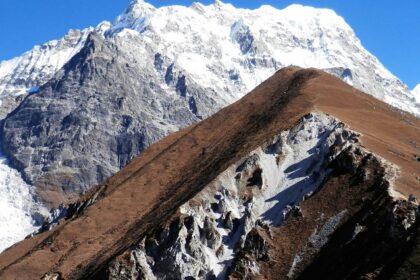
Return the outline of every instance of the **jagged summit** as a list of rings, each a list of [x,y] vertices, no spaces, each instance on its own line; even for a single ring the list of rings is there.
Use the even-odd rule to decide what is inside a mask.
[[[145,1],[141,0],[135,0],[137,1],[132,1],[126,10],[123,14],[124,15],[129,15],[134,18],[137,18],[142,17],[143,13],[156,9],[153,5]]]
[[[193,4],[189,7],[181,6],[154,7],[149,3],[141,1],[133,1],[124,13],[119,16],[111,26],[101,24],[96,30],[105,35],[111,40],[117,36],[129,41],[130,36],[140,36],[142,42],[135,46],[131,46],[133,54],[147,52],[147,56],[153,56],[157,53],[170,60],[195,81],[204,85],[212,91],[224,91],[224,99],[232,101],[236,100],[252,89],[280,68],[290,65],[298,65],[304,67],[315,67],[327,70],[360,89],[396,107],[418,114],[418,108],[407,87],[387,70],[377,59],[364,49],[357,37],[345,21],[332,10],[315,8],[299,5],[292,5],[281,10],[265,5],[253,10],[236,8],[232,5],[216,1],[214,5]],[[30,62],[20,58],[12,68],[9,63],[3,62],[0,66],[0,95],[22,87],[17,81],[25,80],[24,91],[47,81],[43,78],[40,82],[38,77],[50,77],[71,57],[59,54],[61,59],[57,69],[46,65],[32,71],[28,80],[29,73],[19,71],[20,67],[25,69]],[[239,22],[243,24],[245,33],[241,33],[231,37],[232,28]],[[73,56],[80,48],[79,44],[72,52]],[[4,77],[1,73],[14,73]],[[48,69],[48,75],[44,75],[44,69]]]

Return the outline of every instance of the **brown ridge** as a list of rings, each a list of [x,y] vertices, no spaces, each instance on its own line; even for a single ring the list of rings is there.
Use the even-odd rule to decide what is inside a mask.
[[[145,234],[167,219],[184,203],[230,165],[279,132],[290,128],[302,117],[312,111],[321,111],[336,117],[363,135],[362,142],[365,147],[400,167],[401,175],[396,182],[395,190],[405,196],[420,194],[420,163],[416,157],[420,155],[420,119],[397,110],[351,87],[334,77],[317,70],[289,67],[279,71],[245,97],[206,120],[172,135],[153,145],[103,185],[102,197],[80,217],[66,222],[50,231],[21,242],[0,254],[0,279],[39,279],[48,272],[58,272],[66,279],[78,279],[92,276],[114,257],[122,253]]]

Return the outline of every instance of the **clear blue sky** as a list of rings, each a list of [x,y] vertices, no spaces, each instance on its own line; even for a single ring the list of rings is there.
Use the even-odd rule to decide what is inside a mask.
[[[420,0],[384,0],[380,1],[368,0],[258,0],[251,1],[238,0],[224,0],[238,7],[256,8],[263,4],[269,4],[278,8],[282,8],[293,3],[297,3],[333,9],[347,21],[353,28],[365,47],[377,57],[389,69],[411,87],[420,82],[420,74],[419,70],[420,62]],[[84,28],[90,26],[96,26],[101,20],[112,20],[123,11],[130,1],[126,0],[0,0],[0,60],[8,59],[18,55],[38,44],[61,37],[71,28]],[[155,6],[174,4],[190,5],[192,1],[180,0],[148,0]],[[207,4],[214,1],[198,1]]]

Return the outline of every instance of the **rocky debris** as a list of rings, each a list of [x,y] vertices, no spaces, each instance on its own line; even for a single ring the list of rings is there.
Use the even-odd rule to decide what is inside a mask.
[[[420,209],[418,205],[414,202],[409,200],[400,200],[395,203],[392,216],[393,230],[392,235],[399,235],[406,232],[414,225],[420,214]]]
[[[106,277],[111,280],[130,280],[134,279],[145,280],[149,280],[146,275],[135,269],[133,269],[140,265],[139,262],[134,255],[130,256],[128,253],[124,255],[119,257],[115,260],[111,262],[108,269],[108,273]],[[100,276],[96,278],[100,278]]]
[[[340,223],[340,227],[331,234],[326,244],[319,249],[317,254],[304,270],[300,269],[301,273],[293,274],[295,279],[310,279],[321,276],[327,279],[391,279],[399,265],[407,258],[407,254],[412,250],[418,225],[419,209],[417,205],[407,200],[394,201],[384,190],[390,187],[386,176],[377,169],[372,168],[376,166],[381,166],[381,161],[363,151],[355,149],[346,150],[346,156],[337,157],[337,161],[344,161],[338,165],[337,172],[342,172],[343,168],[353,175],[349,187],[372,184],[369,196],[362,197],[360,210],[348,219]],[[372,177],[365,181],[359,180],[362,168],[372,173]],[[301,257],[307,253],[301,253]]]
[[[408,201],[413,203],[418,204],[418,200],[417,200],[416,196],[415,196],[411,194],[410,194],[408,198]]]
[[[286,205],[285,209],[283,211],[284,220],[286,220],[290,217],[288,216],[299,217],[303,217],[303,214],[299,206],[297,205]]]
[[[297,279],[310,279],[307,277],[317,277],[321,275],[328,275],[327,279],[388,279],[399,276],[395,274],[399,266],[407,259],[407,255],[414,249],[413,243],[417,240],[416,234],[418,226],[418,207],[406,201],[399,201],[394,203],[390,201],[383,200],[373,202],[379,207],[372,211],[365,209],[354,217],[358,223],[355,227],[356,229],[363,225],[363,229],[349,239],[348,231],[350,227],[354,227],[354,221],[350,220],[340,228],[337,232],[333,234],[328,243],[320,252],[318,256],[302,273]],[[394,212],[391,208],[395,208]],[[337,242],[341,242],[339,246]]]
[[[267,145],[265,149],[264,147],[264,152],[268,154],[276,154],[281,155],[282,153],[282,147],[284,146],[283,141],[283,139],[278,135],[274,137],[273,138],[270,142],[269,142],[265,145]]]
[[[101,196],[106,186],[102,185],[94,188],[89,191],[85,196],[73,203],[66,204],[62,204],[56,208],[52,208],[48,217],[44,219],[42,226],[35,232],[25,238],[29,238],[33,236],[50,230],[64,221],[76,218],[83,214],[86,209],[97,201]]]
[[[420,228],[419,223],[420,225],[419,215],[417,215],[416,222],[417,223],[413,224],[410,230],[410,234],[407,240],[410,245],[406,246],[408,255],[404,258],[401,258],[398,263],[394,269],[396,269],[395,273],[392,275],[391,279],[395,280],[412,279],[420,279],[420,265],[419,267],[420,259]],[[397,268],[398,264],[400,266]]]
[[[230,211],[228,211],[224,217],[223,220],[222,224],[224,228],[229,229],[227,230],[232,230],[238,226],[238,224],[239,220],[237,218],[233,218],[232,216],[232,212]]]
[[[269,254],[270,246],[268,243],[267,239],[269,239],[266,230],[256,226],[247,234],[246,239],[244,245],[236,255],[233,263],[228,270],[228,274],[230,278],[237,279],[253,279],[258,273],[257,262],[265,262],[269,261]]]
[[[418,275],[418,265],[413,265],[413,260],[418,259],[418,252],[413,245],[419,238],[415,236],[418,229],[419,206],[408,200],[394,201],[388,194],[389,182],[385,172],[393,172],[383,165],[383,161],[355,146],[349,146],[338,154],[329,166],[333,171],[313,197],[309,197],[299,206],[288,206],[288,213],[297,213],[285,216],[285,222],[281,227],[261,230],[261,223],[257,223],[252,235],[254,253],[245,250],[246,244],[237,254],[228,274],[231,279],[319,279],[392,279],[402,279],[401,275],[410,275],[407,279],[417,279],[412,275]],[[337,192],[342,194],[340,200],[333,207],[327,200]],[[262,244],[270,244],[262,260],[257,261]],[[336,183],[336,176],[347,178],[338,184],[336,190],[330,190]],[[296,252],[290,262],[284,261],[292,252]],[[361,174],[372,174],[365,180],[360,180]],[[320,214],[320,203],[325,204],[325,208]],[[336,214],[325,214],[333,208]],[[293,237],[297,229],[300,237]],[[402,261],[403,267],[395,271]],[[255,228],[260,234],[255,238]],[[302,209],[307,215],[302,216]],[[290,270],[285,270],[285,264]],[[284,241],[285,234],[288,241]],[[279,263],[283,264],[281,269]]]
[[[200,279],[215,279],[209,263],[210,260],[206,258],[204,248],[209,248],[218,251],[218,254],[223,254],[223,246],[220,245],[221,240],[217,231],[213,228],[213,224],[205,220],[203,226],[198,225],[196,219],[190,216],[177,218],[166,227],[157,229],[151,236],[147,237],[139,244],[110,263],[106,271],[96,277],[106,277],[106,279],[187,279],[191,275],[195,275]],[[184,265],[183,262],[189,262]],[[189,266],[190,262],[194,264]]]
[[[216,201],[216,202],[211,203],[211,207],[214,212],[219,213],[223,213],[227,210],[226,205],[226,203],[223,197],[215,197]]]
[[[209,217],[206,217],[204,221],[203,228],[200,228],[200,239],[203,244],[208,247],[212,249],[216,249],[220,245],[221,237],[219,233],[214,227],[214,222],[210,222]]]
[[[257,163],[260,159],[258,155],[257,154],[253,154],[245,159],[243,163],[242,163],[237,167],[236,172],[241,172],[245,170],[249,170],[254,168],[257,167]]]
[[[252,173],[251,177],[248,178],[247,182],[247,186],[255,186],[261,189],[263,185],[263,179],[262,174],[263,170],[259,167],[257,167]]]

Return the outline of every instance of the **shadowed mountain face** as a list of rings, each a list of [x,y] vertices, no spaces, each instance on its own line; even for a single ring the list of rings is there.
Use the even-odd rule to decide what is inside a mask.
[[[81,193],[89,187],[94,186],[119,170],[146,147],[169,133],[196,122],[219,109],[222,105],[217,102],[198,85],[186,80],[185,76],[178,75],[174,67],[165,72],[161,72],[150,66],[153,62],[150,57],[141,62],[132,60],[131,55],[109,41],[105,41],[102,36],[92,33],[79,53],[69,61],[59,73],[36,93],[31,95],[12,113],[4,121],[2,139],[3,148],[13,165],[23,172],[25,179],[38,187],[40,193],[49,201],[49,192]],[[171,95],[167,95],[167,89],[162,88],[162,79],[165,86],[175,85],[176,91]]]
[[[119,172],[94,189],[72,207],[73,211],[54,228],[17,244],[0,254],[0,279],[204,279],[288,279],[309,279],[314,275],[331,279],[355,278],[386,279],[417,275],[419,269],[411,262],[417,258],[418,206],[414,197],[405,200],[410,194],[419,195],[419,120],[348,86],[338,79],[317,70],[289,67],[280,71],[242,99],[205,120],[171,135],[152,145]],[[48,87],[43,87],[39,98],[48,97]],[[34,102],[35,98],[28,98],[25,102]],[[70,86],[57,84],[58,89]],[[83,71],[76,73],[79,81]],[[5,121],[5,133],[9,124]]]

